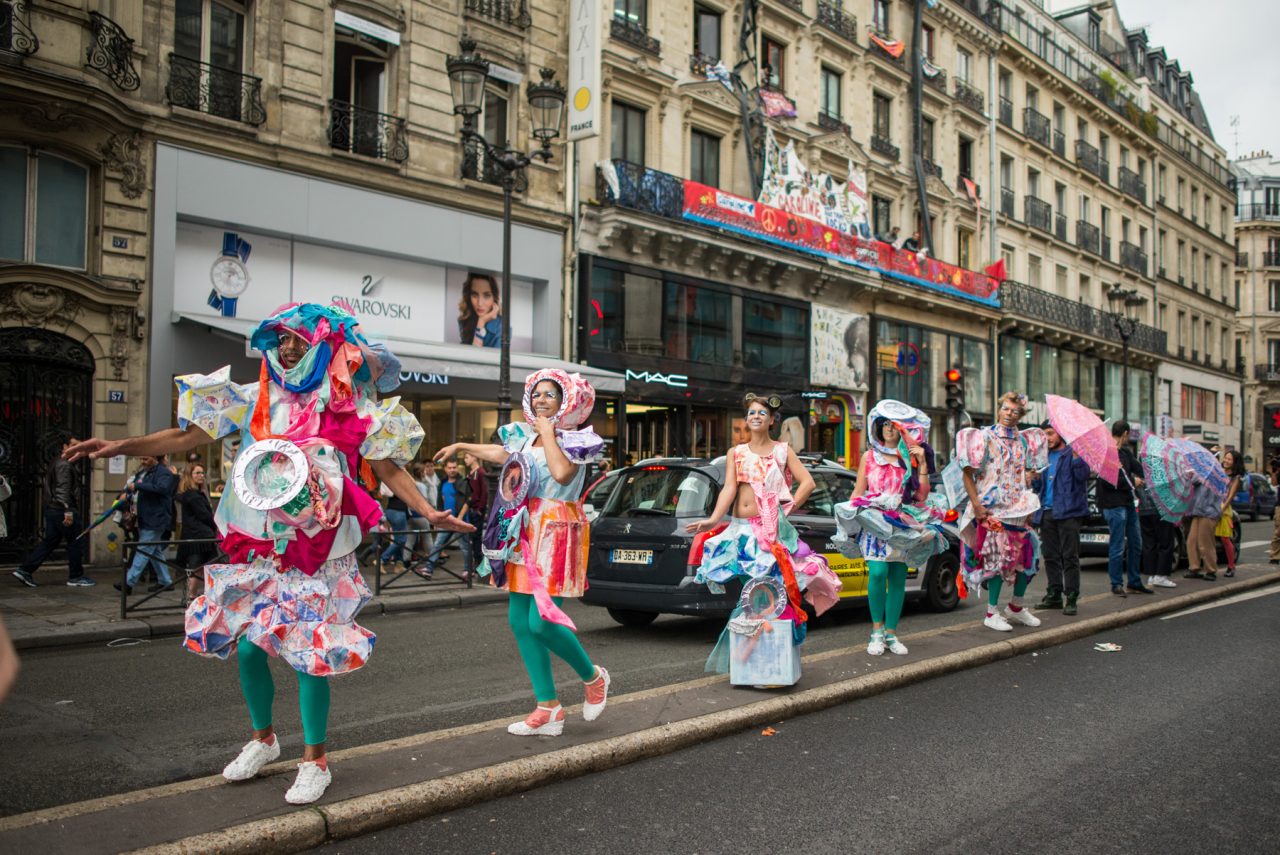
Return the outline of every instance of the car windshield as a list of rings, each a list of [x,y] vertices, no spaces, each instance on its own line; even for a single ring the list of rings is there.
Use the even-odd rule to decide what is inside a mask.
[[[713,507],[718,490],[711,478],[699,471],[680,467],[646,466],[624,472],[621,483],[611,497],[603,515],[609,517],[656,515],[683,517],[698,517],[708,515]]]
[[[617,482],[620,472],[615,471],[606,474],[586,495],[583,500],[584,505],[591,505],[595,508],[600,508],[604,505]]]

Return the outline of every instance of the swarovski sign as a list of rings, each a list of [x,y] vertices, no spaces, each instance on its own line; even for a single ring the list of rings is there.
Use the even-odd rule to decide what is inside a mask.
[[[664,374],[660,372],[637,372],[626,368],[625,379],[649,383],[663,384],[673,388],[685,388],[689,385],[687,375],[679,374]]]

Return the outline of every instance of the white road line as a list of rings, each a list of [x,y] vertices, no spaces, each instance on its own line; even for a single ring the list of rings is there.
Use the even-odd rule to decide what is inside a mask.
[[[1269,595],[1280,593],[1280,586],[1274,586],[1263,589],[1244,593],[1163,616],[1159,620],[1167,620],[1193,614],[1198,612]]]
[[[1261,540],[1255,541],[1244,542],[1240,544],[1240,549],[1252,548],[1256,547],[1269,545],[1271,541],[1269,540]]]

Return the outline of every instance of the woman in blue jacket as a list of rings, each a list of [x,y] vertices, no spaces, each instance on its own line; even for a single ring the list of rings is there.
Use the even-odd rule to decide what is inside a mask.
[[[1048,467],[1034,476],[1041,504],[1040,535],[1048,587],[1045,597],[1038,605],[1038,609],[1062,609],[1064,615],[1076,615],[1080,586],[1080,531],[1083,520],[1088,514],[1087,494],[1090,470],[1087,465],[1046,421],[1042,426],[1048,442]]]

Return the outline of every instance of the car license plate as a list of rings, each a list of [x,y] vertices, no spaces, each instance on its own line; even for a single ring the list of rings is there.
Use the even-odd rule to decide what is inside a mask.
[[[1104,543],[1109,541],[1109,535],[1103,534],[1093,534],[1087,533],[1081,535],[1081,541],[1087,543]]]
[[[612,552],[612,563],[636,564],[647,565],[652,564],[653,556],[653,550],[619,549],[614,549]]]

